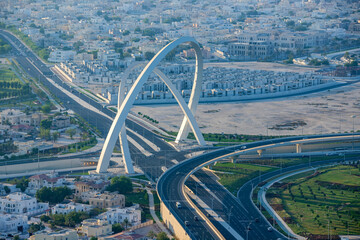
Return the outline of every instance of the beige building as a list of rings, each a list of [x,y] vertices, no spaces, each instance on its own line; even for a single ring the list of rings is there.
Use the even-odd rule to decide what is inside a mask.
[[[69,127],[70,125],[70,117],[68,116],[58,116],[53,119],[52,126],[56,128],[62,128]]]
[[[87,219],[82,222],[81,231],[83,234],[89,237],[95,236],[94,237],[109,235],[111,232],[112,234],[112,225],[107,222],[107,221],[96,219]]]
[[[106,186],[108,186],[110,182],[108,181],[97,182],[93,181],[77,181],[79,182],[75,182],[76,189],[75,194],[80,197],[83,192],[96,191],[100,192],[104,190]]]
[[[61,230],[57,232],[48,232],[44,231],[38,232],[30,237],[29,239],[32,240],[78,240],[79,238],[76,231],[72,230]]]
[[[90,198],[89,199],[89,204],[98,208],[103,208],[116,207],[114,206],[121,208],[125,207],[125,196],[121,194],[106,192],[102,194],[99,194]]]
[[[15,109],[7,109],[0,112],[0,123],[4,125],[8,122],[12,125],[17,125],[19,124],[31,126],[39,126],[40,123],[42,119],[42,115],[41,114],[37,114],[27,115],[19,110]]]

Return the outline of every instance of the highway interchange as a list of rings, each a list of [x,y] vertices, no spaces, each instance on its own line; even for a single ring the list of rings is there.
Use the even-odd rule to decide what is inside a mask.
[[[270,140],[225,148],[205,153],[184,161],[188,151],[177,152],[157,135],[135,122],[128,119],[126,123],[127,127],[141,134],[159,147],[162,151],[156,152],[145,143],[142,139],[128,131],[128,135],[154,155],[146,158],[139,150],[130,143],[130,149],[133,160],[144,172],[154,180],[161,176],[157,184],[158,193],[161,199],[187,231],[190,237],[194,239],[218,239],[218,237],[201,218],[197,212],[186,202],[183,190],[184,181],[187,174],[200,165],[221,156],[242,150],[244,146],[248,149],[265,145],[297,140],[301,140],[304,137],[296,137]],[[213,206],[215,211],[228,223],[230,219],[230,226],[244,238],[253,239],[270,239],[285,238],[277,231],[266,231],[269,225],[249,198],[252,186],[257,184],[260,179],[254,179],[242,187],[239,192],[239,200],[234,197],[214,180],[207,172],[201,170],[193,174],[222,201],[216,200],[209,192],[190,178],[186,181],[186,185],[194,192],[209,206]],[[16,60],[28,74],[42,83],[54,95],[61,101],[63,106],[74,111],[99,130],[105,137],[112,123],[110,119],[100,114],[89,110],[61,91],[46,79],[49,77],[64,88],[74,93],[83,100],[107,115],[114,118],[115,114],[96,101],[74,90],[51,72],[49,68],[30,51],[16,38],[10,33],[0,30],[0,35],[5,35],[15,46],[13,50]],[[211,216],[207,217],[226,239],[235,239],[233,235]],[[178,201],[182,202],[183,206],[180,210],[174,205]],[[162,174],[161,166],[166,166],[169,170]],[[174,163],[168,160],[174,159],[180,163],[170,168]],[[201,221],[194,221],[196,215]],[[188,226],[184,225],[185,220],[189,222]],[[258,222],[254,222],[256,218],[262,219]],[[276,174],[276,171],[268,174]],[[325,137],[331,135],[321,135]],[[302,166],[293,166],[297,168]]]

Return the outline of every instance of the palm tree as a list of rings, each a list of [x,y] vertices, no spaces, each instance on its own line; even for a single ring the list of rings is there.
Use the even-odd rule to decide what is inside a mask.
[[[129,221],[126,217],[123,222],[125,225],[125,231],[127,228],[127,224],[128,226]]]

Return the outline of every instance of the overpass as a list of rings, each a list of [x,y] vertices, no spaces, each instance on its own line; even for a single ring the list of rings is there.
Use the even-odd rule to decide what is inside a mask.
[[[282,138],[262,141],[239,145],[225,148],[205,153],[199,156],[193,157],[178,164],[169,169],[162,175],[158,181],[157,186],[158,195],[161,200],[161,213],[163,218],[169,229],[173,231],[176,235],[182,239],[204,239],[196,230],[199,225],[194,219],[194,217],[203,218],[204,214],[201,214],[199,210],[194,210],[194,203],[189,202],[185,190],[185,184],[189,177],[204,167],[215,162],[223,160],[236,155],[261,149],[267,149],[277,147],[283,145],[295,145],[299,143],[312,143],[326,141],[326,142],[347,140],[352,139],[360,140],[360,133],[355,134],[332,134],[317,136],[302,136]],[[213,230],[212,239],[235,239],[228,229],[224,228],[222,225],[215,221],[213,215],[204,220]],[[277,231],[268,232],[266,227],[257,228],[257,232],[252,230],[253,239],[276,239],[283,236]],[[242,215],[242,219],[236,222],[241,223],[242,220],[247,222],[252,219],[248,216],[244,216],[246,212],[239,201],[230,201],[231,197],[230,192],[226,198],[229,205],[225,208],[228,212],[232,205],[237,207],[240,219]],[[246,236],[246,228],[238,228],[233,224],[229,224],[242,236]],[[176,202],[183,202],[183,206],[180,210],[176,206]],[[222,234],[220,236],[216,234],[216,230]],[[185,226],[185,221],[191,223]],[[222,195],[218,199],[225,199]],[[216,181],[210,184],[217,185]],[[238,215],[233,212],[233,217]],[[268,223],[264,226],[270,226]]]

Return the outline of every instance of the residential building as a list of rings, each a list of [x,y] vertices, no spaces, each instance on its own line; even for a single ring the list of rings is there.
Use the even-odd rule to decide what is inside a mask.
[[[24,232],[28,229],[28,225],[27,220],[28,222],[28,217],[24,215],[8,214],[6,214],[0,213],[0,232],[3,233],[15,233],[19,232],[23,233]]]
[[[47,61],[59,63],[62,62],[68,61],[73,59],[76,53],[75,51],[69,50],[63,51],[65,50],[55,50],[51,52],[49,57]]]
[[[131,207],[123,208],[122,209],[118,208],[108,208],[108,211],[105,212],[99,215],[97,218],[108,221],[111,224],[119,223],[123,223],[125,219],[128,219],[129,225],[135,226],[141,223],[141,211],[138,204]]]
[[[112,231],[112,225],[110,224],[106,221],[98,219],[87,219],[82,222],[81,231],[84,235],[90,237],[94,236],[95,237],[104,236],[110,234]]]
[[[48,210],[49,208],[49,204],[47,203],[38,203],[36,198],[25,194],[20,192],[15,192],[17,193],[12,193],[4,197],[0,197],[0,212],[15,214],[20,214],[28,216],[30,216],[42,213]]]
[[[100,192],[104,190],[106,186],[110,185],[109,184],[109,181],[105,181],[100,180],[96,181],[81,181],[75,182],[75,188],[76,186],[75,194],[79,196],[82,194],[80,193],[91,191],[96,191]]]
[[[105,208],[116,207],[114,206],[121,208],[125,207],[125,196],[121,194],[115,193],[106,192],[102,194],[99,194],[90,198],[89,199],[89,204],[98,208]]]
[[[145,240],[149,239],[145,236],[141,234],[136,233],[132,231],[125,231],[127,232],[122,232],[112,235],[105,237],[99,238],[99,240]]]
[[[5,109],[7,110],[3,110],[0,114],[1,124],[5,124],[5,122],[9,122],[12,125],[20,124],[22,119],[23,120],[26,116],[27,115],[19,110],[13,109]]]
[[[13,109],[5,109],[7,110],[3,110],[0,114],[0,123],[4,125],[7,122],[11,124],[12,125],[20,125],[18,124],[30,126],[39,126],[42,119],[42,115],[41,114],[37,114],[35,113],[31,115],[27,115],[19,110]]]
[[[56,232],[52,232],[42,231],[37,232],[28,239],[33,240],[78,240],[79,238],[77,232],[74,230],[64,229]]]
[[[60,115],[62,116],[58,116],[53,119],[52,123],[52,127],[57,128],[57,129],[60,128],[65,128],[70,126],[70,116]]]
[[[274,49],[273,45],[269,42],[261,41],[251,41],[247,43],[230,43],[228,48],[228,52],[230,56],[231,59],[242,60],[260,60],[271,57],[273,53]]]
[[[0,183],[0,196],[3,196],[9,194],[6,191],[7,188],[9,192],[10,191],[9,193],[14,192],[20,191],[20,189],[16,188],[16,185],[7,183]]]
[[[81,193],[76,195],[76,196],[79,200],[80,198],[82,202],[89,202],[90,198],[94,197],[100,194],[99,192],[95,191],[89,191],[85,192],[81,192]]]
[[[41,189],[43,187],[57,187],[64,186],[65,183],[67,183],[64,177],[59,177],[57,173],[53,172],[52,173],[46,174],[35,175],[30,177],[29,180],[28,188],[26,189],[26,193],[31,194],[35,194],[37,190]]]
[[[92,206],[87,204],[83,204],[71,202],[67,204],[57,204],[53,207],[51,209],[51,213],[54,214],[67,214],[74,211],[77,212],[88,212],[94,207]]]

